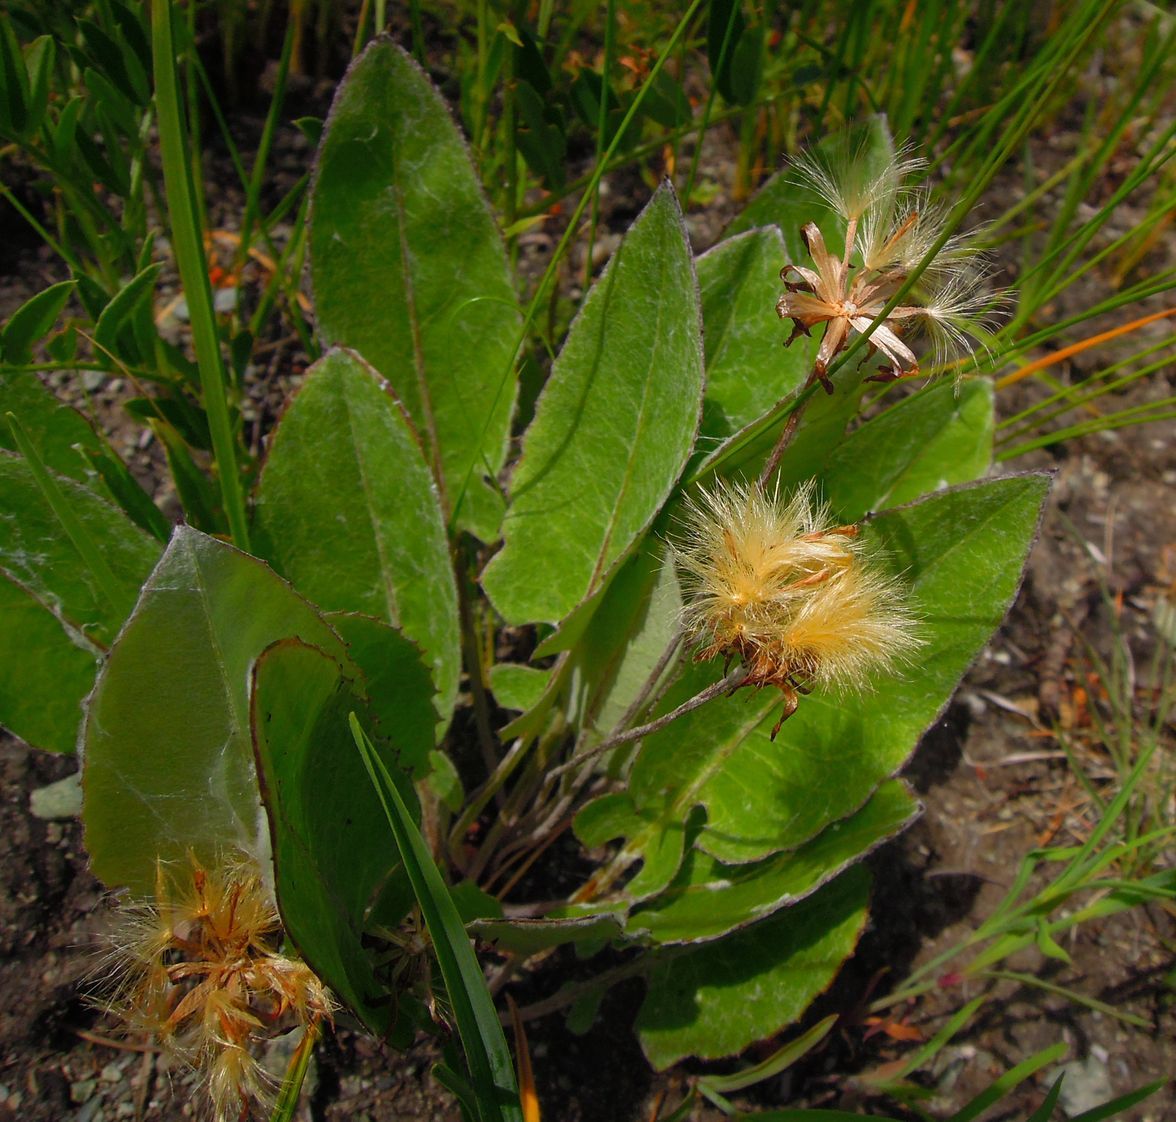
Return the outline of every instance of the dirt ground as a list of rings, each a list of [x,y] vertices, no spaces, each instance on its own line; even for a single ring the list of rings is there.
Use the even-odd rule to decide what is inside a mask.
[[[1136,707],[1145,709],[1151,693],[1146,669],[1156,645],[1156,610],[1176,586],[1175,425],[1164,424],[1085,438],[1005,464],[1004,471],[1046,466],[1057,473],[1048,510],[1019,601],[939,724],[928,733],[905,771],[927,808],[915,826],[870,859],[876,878],[872,924],[851,962],[805,1023],[835,1010],[843,1020],[815,1055],[737,1100],[746,1110],[788,1105],[873,1109],[908,1116],[870,1091],[869,1075],[929,1038],[979,989],[949,976],[934,992],[872,1024],[863,1007],[895,986],[915,966],[961,940],[1000,902],[1021,859],[1036,846],[1082,843],[1095,819],[1077,768],[1104,791],[1114,772],[1089,720],[1103,684],[1092,674],[1085,643],[1107,658],[1121,631],[1137,662]],[[191,1077],[149,1046],[125,1040],[79,996],[79,979],[92,965],[95,932],[103,925],[103,888],[89,875],[77,821],[40,819],[31,811],[30,794],[76,769],[76,760],[37,753],[7,736],[0,740],[0,993],[0,1119],[101,1121],[184,1119],[200,1112]],[[1070,1107],[1073,1112],[1176,1071],[1176,922],[1171,911],[1149,906],[1085,925],[1065,945],[1069,966],[1029,951],[1009,965],[1095,999],[1137,1023],[1009,982],[917,1079],[930,1089],[924,1108],[938,1115],[960,1105],[1010,1067],[1059,1039],[1070,1044]],[[647,1067],[630,1030],[642,994],[636,980],[611,991],[590,1031],[575,1037],[557,1015],[528,1026],[544,1117],[555,1122],[638,1122],[679,1103],[697,1066],[656,1074]],[[342,1027],[321,1044],[303,1119],[438,1122],[460,1116],[428,1073],[437,1057],[429,1044],[399,1056]],[[4,214],[0,219],[9,249],[0,259],[0,318],[58,275],[43,251]],[[1039,1103],[1055,1072],[1048,1068],[1002,1104],[1001,1118],[1023,1118]],[[1176,1087],[1169,1086],[1124,1117],[1139,1122],[1176,1119]],[[712,240],[734,205],[722,195],[691,227],[699,250]],[[159,480],[153,452],[123,423],[116,434],[140,472]],[[1133,389],[1124,405],[1172,394],[1170,370]],[[626,194],[640,200],[644,186],[636,176],[614,188],[615,231],[623,230]],[[529,983],[537,995],[554,991],[565,963],[557,961]],[[997,398],[1006,416],[1036,391],[1018,385]],[[240,208],[231,193],[212,202],[227,226]],[[1093,368],[1093,356],[1058,373],[1076,381]],[[1057,724],[1070,731],[1071,763],[1050,730]],[[1171,726],[1163,749],[1170,775],[1176,767]],[[271,386],[258,392],[260,415],[275,395]],[[294,149],[285,155],[293,175],[305,156]],[[708,1122],[723,1115],[701,1106],[693,1117]],[[107,385],[97,395],[115,403],[120,391]],[[710,173],[723,180],[722,153]]]

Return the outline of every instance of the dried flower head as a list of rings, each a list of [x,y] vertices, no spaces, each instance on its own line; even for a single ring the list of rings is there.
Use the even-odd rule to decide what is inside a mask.
[[[673,549],[684,592],[683,629],[699,660],[721,655],[740,659],[747,671],[743,685],[780,687],[786,707],[771,736],[798,705],[798,695],[815,687],[853,692],[867,688],[873,673],[890,670],[919,644],[913,616],[906,605],[899,584],[873,567],[855,526],[834,525],[826,507],[816,504],[811,483],[786,499],[753,486],[721,484],[688,504],[683,538]]]
[[[827,324],[812,373],[832,393],[827,373],[834,358],[847,346],[852,332],[865,333],[917,267],[924,267],[917,283],[909,292],[910,302],[894,307],[869,335],[870,346],[890,360],[872,380],[886,381],[919,374],[918,359],[901,335],[918,328],[930,334],[939,364],[954,350],[969,351],[988,336],[985,315],[1000,304],[1001,298],[985,292],[987,273],[982,253],[966,238],[950,238],[936,250],[946,219],[944,212],[930,203],[926,189],[909,185],[909,177],[925,165],[901,150],[880,168],[869,172],[863,155],[826,160],[811,152],[794,160],[797,183],[818,195],[845,223],[845,241],[839,252],[830,251],[817,224],[809,221],[800,230],[813,267],[789,263],[780,273],[787,292],[777,302],[778,316],[794,321],[789,343],[818,324]]]
[[[327,990],[306,964],[278,953],[281,922],[271,897],[256,869],[241,864],[208,872],[193,859],[190,868],[169,879],[160,867],[154,899],[122,905],[116,925],[106,936],[106,950],[96,974],[97,1003],[120,1018],[130,1031],[153,1034],[167,1048],[204,1074],[216,1121],[244,1119],[267,1102],[267,1078],[252,1051],[261,1040],[332,1017],[333,1004]]]

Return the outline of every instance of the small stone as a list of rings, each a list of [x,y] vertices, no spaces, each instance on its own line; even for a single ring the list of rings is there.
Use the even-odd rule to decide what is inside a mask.
[[[72,1103],[79,1104],[83,1104],[90,1100],[94,1093],[98,1082],[94,1079],[86,1079],[72,1083],[70,1087],[70,1098]]]
[[[1092,1054],[1083,1060],[1070,1062],[1059,1067],[1050,1078],[1050,1083],[1060,1075],[1064,1077],[1058,1101],[1067,1117],[1074,1118],[1105,1103],[1114,1097],[1114,1090],[1111,1084],[1105,1063]]]
[[[132,1118],[135,1114],[135,1104],[130,1101],[123,1101],[118,1104],[115,1110],[115,1114],[116,1118]]]
[[[117,1064],[111,1063],[104,1066],[101,1071],[99,1077],[100,1081],[107,1083],[116,1083],[122,1080],[123,1074],[122,1070]]]
[[[98,390],[103,384],[107,377],[106,371],[88,370],[82,373],[82,383],[86,391],[93,393]]]
[[[30,806],[32,814],[36,817],[45,820],[68,819],[75,817],[81,813],[82,795],[80,773],[74,773],[58,781],[32,791],[30,797]]]
[[[75,1116],[75,1122],[104,1122],[105,1118],[105,1114],[102,1108],[101,1098],[93,1098],[80,1109]]]

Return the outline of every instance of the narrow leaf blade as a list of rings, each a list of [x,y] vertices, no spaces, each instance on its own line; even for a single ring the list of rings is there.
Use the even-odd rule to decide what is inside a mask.
[[[512,1061],[489,991],[454,902],[434,863],[426,843],[412,819],[390,775],[353,714],[350,719],[353,736],[382,804],[430,934],[454,1013],[473,1080],[480,1116],[484,1121],[523,1122]]]

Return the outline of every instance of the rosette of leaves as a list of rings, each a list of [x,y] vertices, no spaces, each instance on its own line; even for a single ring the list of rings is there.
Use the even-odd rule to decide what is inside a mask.
[[[507,463],[522,323],[502,244],[464,143],[437,91],[402,50],[379,40],[358,57],[338,91],[317,158],[310,238],[315,309],[327,355],[314,366],[274,432],[253,503],[255,558],[185,525],[162,553],[85,482],[56,481],[111,562],[114,596],[66,587],[80,545],[35,480],[5,493],[5,517],[55,544],[50,565],[19,544],[0,558],[19,610],[42,613],[46,675],[71,658],[71,706],[88,690],[96,655],[102,659],[83,722],[86,844],[106,883],[150,890],[158,860],[215,862],[231,849],[273,866],[278,905],[293,945],[369,1028],[403,1041],[426,1015],[400,994],[386,939],[410,901],[386,819],[351,739],[347,716],[356,712],[415,814],[422,798],[443,824],[452,807],[450,883],[470,874],[484,889],[513,883],[512,862],[574,814],[576,836],[595,853],[611,844],[597,874],[561,908],[507,921],[485,891],[470,930],[522,955],[561,943],[643,949],[649,991],[636,1028],[653,1064],[732,1054],[797,1018],[852,952],[866,921],[870,882],[861,858],[912,820],[918,804],[897,773],[1002,618],[1016,591],[1048,481],[1039,475],[983,480],[991,464],[992,396],[987,380],[928,386],[859,424],[860,376],[839,377],[837,394],[812,400],[778,468],[783,488],[812,478],[838,518],[855,523],[908,591],[923,641],[905,671],[848,700],[810,695],[771,743],[778,699],[765,693],[718,699],[619,750],[593,755],[611,737],[673,708],[722,676],[721,666],[662,658],[678,630],[681,596],[664,551],[685,493],[710,475],[754,479],[811,370],[816,340],[784,349],[775,310],[779,269],[803,222],[837,223],[771,183],[733,234],[696,258],[672,187],[656,190],[584,300],[552,366],[514,463]],[[461,631],[489,612],[459,613],[453,550],[502,540],[480,577],[489,605],[507,625],[535,630],[535,665],[466,666],[521,715],[496,730],[501,766],[464,802],[451,780],[459,690]],[[496,790],[528,811],[491,827],[472,858],[460,846]],[[894,155],[883,124],[865,129],[865,158]],[[79,713],[67,705],[45,747],[66,748]],[[50,461],[51,410],[45,416],[39,456]],[[33,466],[12,454],[0,461],[19,477]],[[112,518],[124,552],[103,547]],[[0,718],[21,732],[10,701]],[[469,641],[471,659],[494,645]]]

